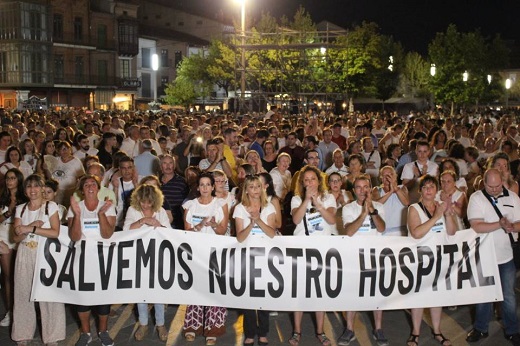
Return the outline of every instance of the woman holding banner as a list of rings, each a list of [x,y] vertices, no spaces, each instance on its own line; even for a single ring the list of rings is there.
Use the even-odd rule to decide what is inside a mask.
[[[199,232],[207,234],[223,235],[226,233],[228,224],[228,209],[226,201],[219,198],[214,197],[215,183],[214,176],[210,173],[202,173],[198,178],[197,186],[199,197],[188,201],[183,204],[185,229],[189,231]],[[189,305],[186,311],[186,315],[183,328],[185,337],[187,341],[194,341],[197,334],[202,335],[206,337],[206,345],[210,346],[216,344],[216,338],[225,333],[225,322],[227,309],[223,307]]]
[[[241,203],[235,207],[233,217],[234,216],[238,242],[242,242],[250,236],[257,235],[266,235],[272,239],[275,235],[276,211],[274,206],[268,200],[260,178],[257,175],[247,176],[242,190]],[[258,334],[258,345],[263,346],[268,345],[267,335],[269,331],[269,312],[264,310],[243,310],[244,317],[243,326],[245,336],[244,345],[248,346],[254,345],[254,337]]]
[[[123,231],[134,230],[149,226],[154,228],[159,227],[171,228],[167,213],[162,206],[164,197],[161,191],[158,187],[152,185],[142,184],[132,193],[131,198],[130,206],[127,213],[123,228]],[[148,303],[137,303],[138,310],[139,326],[134,336],[137,341],[142,341],[148,332]],[[156,327],[160,341],[167,341],[168,335],[168,331],[164,324],[164,304],[154,304]]]
[[[443,202],[438,202],[435,200],[439,185],[437,179],[430,175],[425,175],[419,181],[420,202],[410,205],[408,211],[408,216],[407,223],[409,234],[412,238],[419,239],[431,236],[436,233],[448,235],[454,235],[457,230],[456,214],[451,204]],[[451,341],[443,335],[440,330],[440,326],[442,311],[442,307],[430,307],[430,311],[432,323],[434,339],[442,345],[447,346],[451,345]],[[424,308],[413,308],[411,311],[413,329],[407,341],[407,346],[418,346],[420,331]]]
[[[315,167],[307,165],[300,172],[298,184],[301,195],[295,195],[291,201],[291,212],[293,221],[296,226],[294,233],[295,236],[331,236],[336,222],[336,201],[333,195],[329,194],[323,190],[323,185],[321,172]],[[331,345],[331,342],[323,331],[325,312],[321,311],[316,311],[316,336],[321,345],[326,346]],[[303,311],[298,311],[294,313],[294,330],[289,342],[292,346],[297,346],[301,338],[301,322],[303,315]]]
[[[13,312],[12,339],[19,345],[29,345],[34,335],[37,325],[36,310],[35,303],[30,300],[32,286],[37,257],[37,249],[39,241],[45,242],[45,238],[58,238],[60,230],[60,223],[57,204],[53,202],[46,202],[43,197],[44,180],[42,176],[34,174],[27,177],[24,183],[24,190],[29,202],[17,206],[14,218],[14,239],[19,245],[15,262],[14,279],[15,284]],[[45,344],[56,344],[66,336],[65,312],[64,303],[39,302],[42,330],[42,339]]]
[[[68,213],[68,224],[69,236],[72,241],[78,241],[83,238],[90,238],[99,239],[100,235],[103,239],[108,239],[113,235],[116,219],[116,212],[111,200],[100,201],[97,196],[101,185],[98,177],[93,175],[85,175],[79,181],[79,191],[83,195],[84,199],[79,202],[72,196],[70,199],[70,207]],[[81,326],[81,334],[76,346],[87,345],[91,342],[92,338],[90,332],[90,317],[92,308],[98,313],[98,336],[104,346],[112,346],[113,342],[108,332],[108,328],[107,324],[110,311],[110,305],[86,306],[76,305]]]

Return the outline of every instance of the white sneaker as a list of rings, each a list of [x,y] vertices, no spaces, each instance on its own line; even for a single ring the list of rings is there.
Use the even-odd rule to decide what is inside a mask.
[[[3,327],[9,327],[11,323],[11,313],[10,311],[6,313],[4,317],[0,322],[0,326]]]

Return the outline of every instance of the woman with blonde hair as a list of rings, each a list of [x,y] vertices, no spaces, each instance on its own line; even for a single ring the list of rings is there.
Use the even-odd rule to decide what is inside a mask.
[[[379,179],[383,183],[379,186],[377,186],[372,189],[372,200],[383,204],[385,212],[385,220],[386,228],[383,235],[388,236],[404,236],[407,234],[406,225],[407,208],[410,202],[409,201],[408,188],[404,185],[398,185],[397,174],[394,168],[390,166],[385,166],[380,169]]]
[[[263,167],[261,159],[259,153],[254,150],[250,150],[246,153],[245,158],[246,162],[253,166],[254,169],[256,174],[259,174],[266,171]]]
[[[294,233],[295,236],[331,236],[336,222],[336,202],[335,198],[324,190],[321,171],[315,167],[307,165],[300,170],[300,175],[298,183],[300,186],[300,194],[293,197],[291,201],[291,212],[293,221],[296,226]],[[325,312],[321,311],[316,311],[316,336],[322,346],[328,346],[332,344],[323,330]],[[289,342],[292,346],[297,346],[301,338],[301,322],[303,315],[303,311],[296,311],[294,314],[294,330]]]
[[[123,231],[133,230],[148,226],[153,227],[163,227],[171,229],[170,221],[164,208],[162,207],[164,198],[163,194],[159,188],[153,185],[140,184],[132,194],[130,204],[123,227]],[[137,303],[138,310],[139,326],[134,336],[137,341],[142,341],[148,333],[148,303]],[[168,337],[168,332],[164,322],[164,304],[154,304],[156,328],[160,340],[166,342]]]
[[[268,201],[266,193],[260,178],[255,175],[246,177],[241,196],[241,202],[235,208],[233,216],[235,220],[235,224],[237,235],[237,240],[241,242],[245,241],[249,236],[266,235],[272,239],[275,235],[276,210],[273,205]],[[244,317],[243,326],[245,339],[243,344],[247,346],[254,345],[254,337],[258,334],[258,344],[262,346],[268,345],[267,335],[269,331],[269,312],[265,310],[244,310]]]

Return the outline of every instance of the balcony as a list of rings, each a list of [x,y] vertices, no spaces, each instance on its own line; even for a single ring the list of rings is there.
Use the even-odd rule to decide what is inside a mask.
[[[73,34],[63,34],[62,37],[58,37],[54,36],[52,41],[56,44],[61,44],[71,46],[76,46],[74,47],[81,46],[89,49],[114,50],[116,49],[116,41],[114,40],[101,39],[95,38],[91,38],[84,36],[80,38],[75,38]]]
[[[116,87],[120,85],[119,80],[116,76],[102,75],[81,75],[67,74],[60,76],[54,76],[53,80],[55,85],[58,84],[72,87],[73,86],[87,86],[91,87],[96,86],[109,86]]]

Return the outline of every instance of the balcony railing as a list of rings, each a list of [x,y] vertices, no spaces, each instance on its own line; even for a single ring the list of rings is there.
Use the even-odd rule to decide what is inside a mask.
[[[55,75],[53,79],[54,84],[71,85],[81,85],[104,86],[119,86],[119,81],[116,76],[102,75],[83,75],[65,74],[67,75],[57,76]]]
[[[58,43],[70,45],[79,45],[83,46],[94,47],[97,49],[116,50],[116,40],[101,39],[95,38],[91,38],[84,35],[80,38],[76,38],[73,34],[64,34],[61,36],[53,36],[53,42]]]

